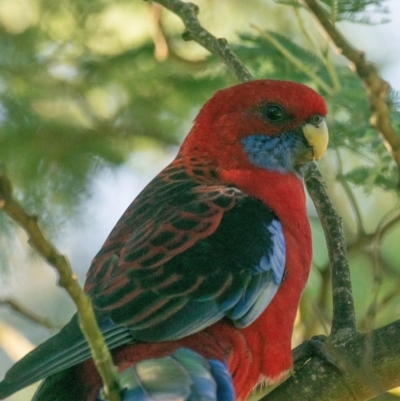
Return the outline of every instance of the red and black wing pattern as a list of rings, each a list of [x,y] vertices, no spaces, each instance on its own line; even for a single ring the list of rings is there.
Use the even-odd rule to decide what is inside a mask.
[[[208,236],[216,229],[224,212],[234,206],[237,196],[242,195],[239,191],[233,188],[221,185],[218,181],[214,171],[204,167],[200,161],[192,161],[190,170],[183,164],[182,159],[177,159],[155,177],[132,203],[121,217],[107,239],[105,243],[93,260],[87,275],[86,288],[90,294],[95,286],[98,292],[100,286],[107,285],[109,280],[127,270],[153,270],[188,248],[200,239]],[[118,265],[110,263],[116,256],[119,260]],[[116,267],[118,272],[113,271]]]
[[[245,314],[254,303],[262,290],[269,282],[280,282],[281,277],[275,278],[273,269],[264,266],[276,248],[269,227],[272,222],[277,220],[273,212],[260,201],[247,196],[233,186],[225,185],[218,180],[216,172],[211,169],[201,160],[192,160],[188,162],[178,158],[155,178],[132,203],[116,225],[100,251],[94,259],[87,278],[86,289],[92,298],[99,317],[107,316],[117,325],[128,326],[134,339],[156,341],[179,338],[197,331],[228,315],[235,306],[242,304],[243,310],[233,313],[233,317]]]

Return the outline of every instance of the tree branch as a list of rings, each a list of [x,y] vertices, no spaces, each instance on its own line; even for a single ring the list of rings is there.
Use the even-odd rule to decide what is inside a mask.
[[[53,324],[50,320],[43,317],[37,314],[31,310],[17,301],[13,299],[6,299],[0,301],[0,305],[3,304],[8,306],[12,309],[17,312],[24,317],[28,319],[36,324],[40,325],[48,329],[58,329],[62,328]]]
[[[330,346],[329,351],[339,363],[340,371],[332,365],[318,358],[314,357],[295,374],[259,401],[285,401],[289,399],[293,401],[331,401],[366,400],[400,385],[400,366],[399,362],[400,348],[400,319],[384,327],[374,330],[371,335],[358,333],[345,341]],[[365,358],[367,348],[371,348],[370,358]]]
[[[307,166],[307,172],[305,176],[305,182],[309,193],[313,201],[319,216],[325,235],[329,256],[330,265],[332,276],[333,314],[332,324],[330,336],[339,341],[348,336],[354,335],[357,331],[353,297],[352,292],[350,273],[348,262],[346,246],[343,235],[342,226],[342,221],[334,208],[328,195],[321,175],[315,163],[309,163]]]
[[[221,59],[234,76],[241,82],[249,81],[253,79],[252,75],[239,59],[231,50],[226,39],[222,38],[218,39],[202,27],[197,19],[197,15],[199,11],[198,7],[192,3],[173,0],[155,0],[155,1],[179,16],[185,24],[186,30],[183,35],[184,40],[193,40]]]
[[[322,27],[327,33],[342,54],[353,63],[357,73],[364,83],[371,109],[371,113],[370,124],[380,133],[383,138],[385,146],[392,155],[397,166],[399,176],[398,181],[398,189],[400,189],[400,135],[395,130],[392,125],[390,117],[390,108],[388,104],[388,95],[390,88],[389,84],[381,78],[375,65],[365,59],[364,53],[352,47],[332,23],[324,10],[319,5],[317,0],[303,0],[320,23]]]
[[[78,319],[80,327],[85,337],[89,344],[95,365],[98,370],[103,382],[106,396],[110,401],[120,401],[116,367],[114,367],[111,356],[97,323],[91,303],[90,298],[84,293],[77,280],[76,276],[73,272],[66,257],[58,252],[56,248],[46,239],[38,224],[38,217],[28,214],[18,203],[13,196],[11,182],[5,174],[3,168],[0,171],[0,208],[4,211],[25,230],[28,235],[30,245],[38,251],[47,261],[51,265],[56,269],[59,274],[59,284],[64,287],[77,306]]]

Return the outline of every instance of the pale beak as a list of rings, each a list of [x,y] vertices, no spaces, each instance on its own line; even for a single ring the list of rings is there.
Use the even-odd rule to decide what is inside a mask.
[[[314,160],[318,160],[322,157],[326,150],[328,145],[329,137],[328,129],[324,118],[319,123],[314,125],[315,124],[308,123],[303,126],[303,133],[310,146],[313,148],[313,156]]]

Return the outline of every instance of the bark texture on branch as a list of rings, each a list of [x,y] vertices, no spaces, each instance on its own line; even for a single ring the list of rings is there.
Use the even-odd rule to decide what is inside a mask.
[[[315,357],[311,358],[303,368],[267,395],[260,400],[263,401],[321,401],[342,401],[367,400],[384,392],[400,385],[400,319],[384,327],[375,330],[371,335],[358,333],[341,343],[327,345],[329,352],[334,356],[338,363],[339,370],[335,367]],[[365,352],[369,347],[372,352]]]
[[[319,216],[325,235],[329,256],[329,260],[332,277],[333,316],[330,336],[337,340],[353,335],[357,332],[354,304],[352,293],[351,279],[346,246],[344,239],[342,227],[342,220],[335,210],[329,197],[321,175],[315,163],[308,163],[305,179],[306,187],[313,201]]]

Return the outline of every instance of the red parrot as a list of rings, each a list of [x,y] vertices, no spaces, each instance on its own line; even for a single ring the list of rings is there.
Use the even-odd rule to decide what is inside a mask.
[[[292,366],[291,337],[299,300],[306,283],[312,259],[311,234],[306,212],[302,167],[306,163],[320,158],[327,148],[326,106],[323,98],[307,86],[287,81],[257,80],[219,91],[203,106],[173,162],[155,177],[126,210],[93,260],[87,275],[85,290],[91,297],[98,322],[125,383],[122,400],[244,400],[255,386],[261,382],[274,383],[286,377]],[[46,378],[34,400],[101,400],[100,383],[92,363],[88,345],[81,333],[75,316],[63,329],[14,365],[0,384],[0,400],[39,379]]]

